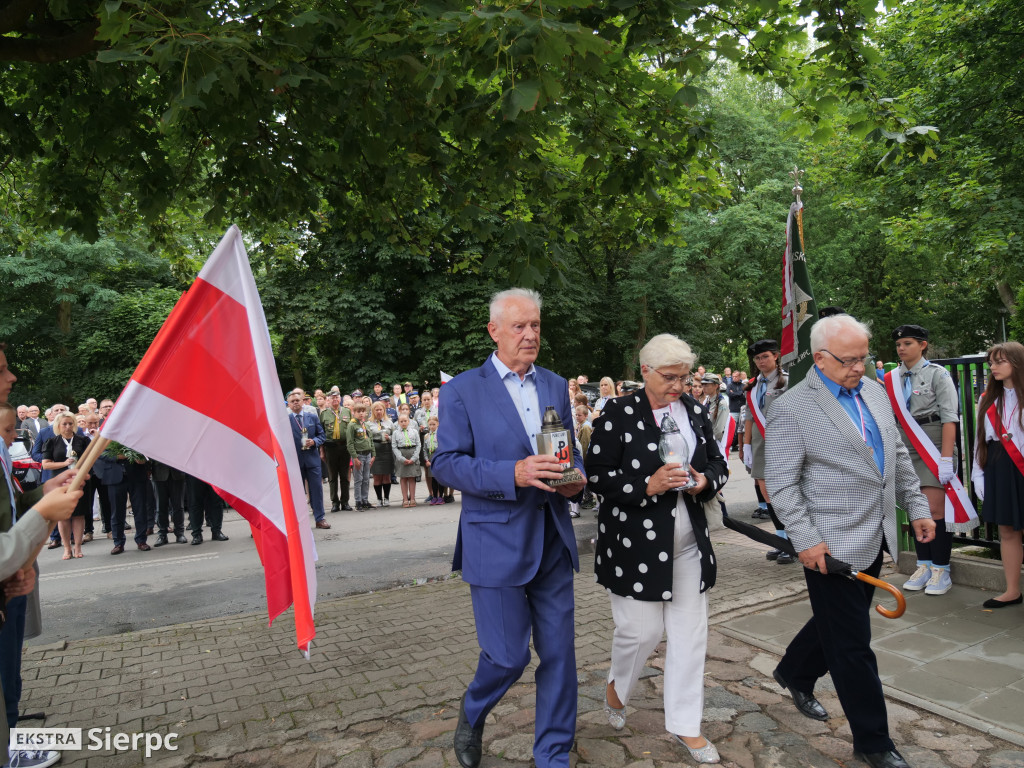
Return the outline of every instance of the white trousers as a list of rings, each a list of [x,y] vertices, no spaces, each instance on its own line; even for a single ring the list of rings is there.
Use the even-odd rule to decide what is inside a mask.
[[[615,627],[608,683],[613,683],[620,702],[625,706],[649,656],[662,639],[663,634],[667,634],[667,649],[664,673],[664,702],[666,730],[679,736],[695,737],[700,735],[704,700],[704,669],[708,632],[707,593],[700,593],[700,555],[686,508],[676,509],[672,594],[672,601],[640,601],[609,593]]]

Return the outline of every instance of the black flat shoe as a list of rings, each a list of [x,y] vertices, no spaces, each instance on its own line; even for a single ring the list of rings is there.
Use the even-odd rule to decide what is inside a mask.
[[[1014,600],[1006,601],[1002,601],[994,598],[986,600],[983,604],[984,608],[994,609],[1003,608],[1009,606],[1022,604],[1024,601],[1024,595],[1020,595]]]
[[[790,691],[794,702],[798,710],[808,718],[820,721],[826,721],[829,717],[827,712],[812,694],[804,693],[791,688],[781,676],[777,668],[773,673],[774,680],[783,688]]]
[[[898,751],[894,750],[875,753],[861,753],[855,752],[854,755],[860,758],[873,768],[910,768],[910,766]]]
[[[460,706],[458,721],[454,734],[454,750],[457,759],[462,768],[478,768],[482,755],[482,741],[483,727],[473,728],[469,723],[464,710],[464,696]]]

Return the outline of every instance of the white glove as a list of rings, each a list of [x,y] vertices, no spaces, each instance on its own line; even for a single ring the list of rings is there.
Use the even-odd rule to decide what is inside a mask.
[[[979,500],[983,501],[984,497],[985,487],[984,470],[975,463],[971,475],[971,479],[973,483],[975,492]]]
[[[952,460],[940,459],[938,466],[938,479],[940,484],[944,486],[951,482],[956,475]]]
[[[752,470],[753,459],[752,446],[749,444],[744,444],[742,459],[743,463],[748,470]]]

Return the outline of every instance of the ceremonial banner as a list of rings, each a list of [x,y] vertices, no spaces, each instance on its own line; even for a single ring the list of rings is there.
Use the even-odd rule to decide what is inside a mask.
[[[102,427],[101,435],[207,482],[249,522],[264,570],[270,622],[294,603],[297,645],[307,657],[315,631],[313,620],[316,586],[314,568],[315,552],[298,461],[272,351],[267,324],[240,231],[232,225],[210,257],[191,287],[172,310]]]
[[[791,204],[787,222],[787,231],[782,273],[782,328],[780,350],[782,367],[788,371],[789,389],[802,380],[814,363],[810,347],[810,332],[818,314],[803,248],[802,203],[798,200]]]
[[[897,369],[885,374],[884,385],[895,415],[909,440],[931,473],[938,479],[939,452],[931,439],[911,416],[901,389],[897,384]],[[952,481],[943,488],[945,495],[945,504],[944,519],[947,531],[963,533],[969,532],[978,526],[978,516],[965,488],[958,476],[954,475]]]

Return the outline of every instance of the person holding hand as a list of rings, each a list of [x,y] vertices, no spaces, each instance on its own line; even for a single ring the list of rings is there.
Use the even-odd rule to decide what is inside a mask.
[[[649,656],[666,633],[668,642],[664,673],[665,730],[699,763],[719,763],[717,748],[701,734],[704,699],[704,665],[708,635],[707,591],[716,583],[716,565],[704,507],[728,481],[727,462],[721,452],[708,411],[689,394],[687,383],[695,357],[687,343],[667,333],[653,337],[638,353],[645,387],[632,394],[608,401],[595,422],[586,461],[589,483],[599,498],[598,531],[595,560],[597,582],[609,590],[614,629],[604,711],[616,731],[626,724],[626,706]],[[684,445],[680,461],[663,462],[658,448],[662,432],[672,430],[667,419],[675,424]]]
[[[534,363],[540,350],[541,298],[534,290],[510,289],[492,296],[487,330],[497,349],[480,367],[464,372],[445,384],[433,473],[439,483],[462,491],[462,509],[452,566],[470,586],[480,652],[477,670],[462,700],[454,738],[455,755],[462,768],[475,768],[481,763],[484,720],[529,664],[531,635],[540,660],[536,673],[536,717],[533,755],[537,768],[569,768],[577,715],[573,573],[579,567],[575,536],[567,502],[582,498],[583,478],[552,486],[549,482],[563,479],[562,464],[554,455],[538,455],[537,439],[546,407],[554,408],[572,446],[575,440],[567,381]],[[573,466],[582,473],[582,457],[573,449]]]

